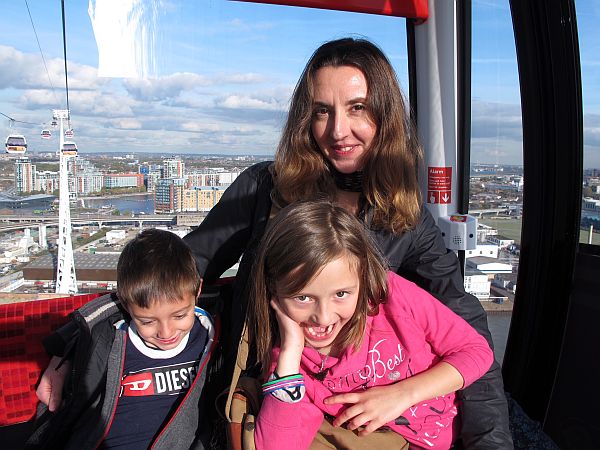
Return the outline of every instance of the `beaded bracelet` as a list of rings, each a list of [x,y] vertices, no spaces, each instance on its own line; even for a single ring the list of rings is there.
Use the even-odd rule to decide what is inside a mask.
[[[300,401],[304,397],[305,391],[304,378],[302,374],[295,374],[283,377],[274,378],[278,375],[274,374],[262,386],[263,395],[271,395],[281,401],[288,403],[295,403]]]

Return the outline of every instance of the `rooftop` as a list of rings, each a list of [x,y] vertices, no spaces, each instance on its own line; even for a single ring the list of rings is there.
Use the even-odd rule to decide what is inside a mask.
[[[74,260],[76,269],[106,269],[110,270],[116,268],[119,256],[118,254],[95,254],[75,252],[74,255]],[[55,255],[47,254],[31,262],[26,268],[31,269],[44,269],[53,268],[55,265],[54,261]]]

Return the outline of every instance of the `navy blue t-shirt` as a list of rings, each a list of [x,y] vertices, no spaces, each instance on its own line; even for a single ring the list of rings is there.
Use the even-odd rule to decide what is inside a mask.
[[[176,348],[169,350],[160,350],[147,347],[141,339],[132,325],[128,328],[128,337],[125,353],[125,363],[120,393],[114,418],[108,433],[101,446],[104,449],[126,448],[131,449],[147,449],[154,438],[168,421],[189,388],[196,375],[201,357],[206,347],[208,338],[207,330],[196,319],[191,331]]]

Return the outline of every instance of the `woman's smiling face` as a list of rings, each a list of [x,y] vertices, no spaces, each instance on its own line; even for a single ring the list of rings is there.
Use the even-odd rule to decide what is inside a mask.
[[[337,67],[327,66],[318,70],[315,74],[313,85],[313,111],[311,129],[313,136],[325,158],[341,173],[349,174],[361,170],[364,166],[372,142],[377,130],[367,106],[368,86],[364,73],[356,67],[350,66],[341,66]]]

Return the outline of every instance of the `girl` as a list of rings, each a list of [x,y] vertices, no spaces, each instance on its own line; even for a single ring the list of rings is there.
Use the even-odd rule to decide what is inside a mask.
[[[457,414],[455,391],[470,384],[486,372],[492,363],[494,357],[485,339],[463,320],[422,289],[385,268],[363,225],[344,208],[325,201],[295,204],[282,210],[271,223],[261,243],[253,270],[249,316],[250,336],[256,347],[267,381],[263,386],[264,400],[257,421],[255,440],[258,449],[308,449],[326,417],[333,417],[333,427],[344,425],[362,437],[385,426],[404,437],[412,447],[449,448],[455,439],[454,418]]]

